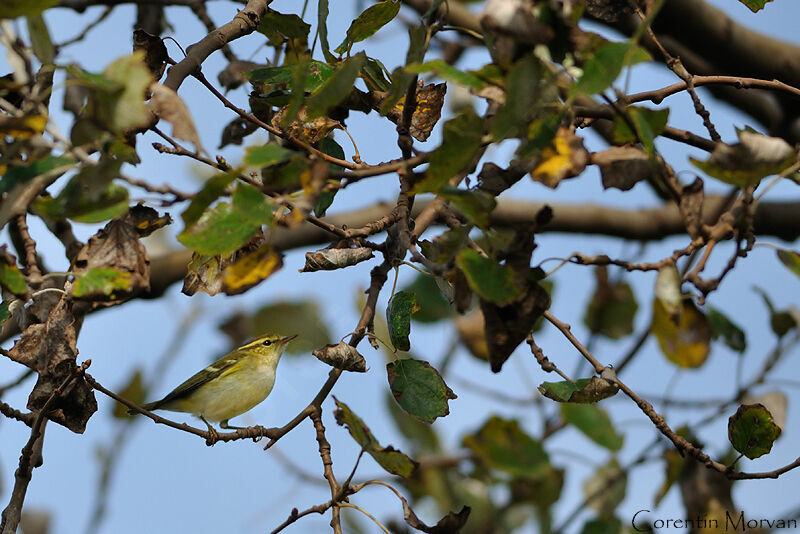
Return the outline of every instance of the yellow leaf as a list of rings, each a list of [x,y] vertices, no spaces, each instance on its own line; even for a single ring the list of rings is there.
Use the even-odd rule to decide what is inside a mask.
[[[9,118],[0,120],[0,134],[10,136],[19,139],[29,139],[32,135],[42,133],[46,127],[47,121],[47,117],[40,115],[33,115],[19,118]]]
[[[705,362],[709,353],[712,333],[707,317],[696,307],[691,299],[685,297],[677,315],[671,315],[660,299],[654,299],[653,310],[653,319],[651,330],[658,340],[661,350],[670,361],[683,368],[698,368]]]
[[[561,127],[550,145],[544,148],[540,154],[540,163],[530,172],[533,179],[553,189],[564,179],[578,176],[585,168],[589,160],[588,153],[583,145],[582,138],[575,135],[569,128]]]
[[[269,245],[264,245],[238,259],[232,264],[226,267],[222,273],[223,287],[224,292],[229,295],[242,293],[270,276],[282,267],[282,255]]]

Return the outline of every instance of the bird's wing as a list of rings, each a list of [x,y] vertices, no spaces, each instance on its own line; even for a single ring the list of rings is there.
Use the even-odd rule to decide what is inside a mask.
[[[241,361],[242,355],[237,350],[221,358],[197,373],[178,386],[171,392],[162,399],[150,404],[151,409],[156,409],[172,401],[187,397],[193,392],[203,385],[214,379],[224,375],[233,370],[234,366]]]

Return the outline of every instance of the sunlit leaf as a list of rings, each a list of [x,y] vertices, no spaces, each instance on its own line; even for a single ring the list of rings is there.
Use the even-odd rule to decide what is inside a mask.
[[[366,58],[364,54],[360,53],[341,64],[325,83],[312,93],[306,100],[306,107],[308,118],[312,119],[324,114],[333,107],[337,105],[349,95],[364,63]]]
[[[774,442],[781,435],[781,428],[774,423],[773,418],[769,411],[762,404],[751,404],[747,405],[740,405],[736,413],[728,419],[728,433],[729,441],[736,450],[752,460],[769,453]]]
[[[236,172],[228,172],[216,175],[207,180],[202,189],[193,196],[189,205],[181,215],[186,227],[188,227],[195,223],[211,204],[221,196],[228,185],[232,183],[236,178]]]
[[[73,296],[77,298],[105,300],[107,297],[111,300],[115,300],[115,292],[120,291],[124,293],[130,290],[132,282],[130,273],[108,268],[93,268],[75,277],[73,288]]]
[[[601,92],[610,87],[620,74],[623,67],[650,60],[650,56],[644,50],[634,43],[629,41],[622,42],[610,42],[601,46],[592,57],[587,60],[583,67],[584,72],[578,83],[573,86],[572,93],[576,94],[593,95]]]
[[[3,246],[0,255],[0,285],[7,289],[12,293],[16,295],[25,295],[28,289],[25,277],[17,266],[14,258],[3,250],[6,246]]]
[[[358,352],[356,348],[343,341],[337,344],[328,344],[321,348],[313,350],[312,353],[317,359],[335,368],[353,372],[366,372],[366,359]]]
[[[531,176],[534,180],[554,189],[562,180],[578,176],[582,173],[589,161],[588,151],[584,148],[582,137],[576,136],[570,128],[561,127],[550,144],[541,150],[539,163],[531,172]]]
[[[443,417],[449,414],[449,408],[448,401],[457,398],[453,392],[445,383],[438,371],[425,361],[410,359],[400,359],[387,364],[387,375],[391,391],[396,401],[405,411],[423,421],[431,423],[438,417]]]
[[[244,160],[246,164],[261,167],[265,167],[281,163],[289,159],[295,152],[285,148],[274,142],[270,142],[264,145],[247,147]]]
[[[224,269],[221,274],[224,292],[228,295],[234,295],[242,293],[253,287],[279,270],[283,264],[282,254],[270,245],[264,245],[238,258]]]
[[[651,331],[657,339],[662,352],[670,361],[683,368],[696,368],[702,366],[709,354],[712,331],[708,318],[696,307],[691,299],[684,299],[676,316],[668,312],[661,300],[653,299],[653,317]]]
[[[298,67],[297,64],[273,67],[266,67],[253,70],[247,74],[251,82],[262,84],[285,84],[292,90],[295,73]],[[308,64],[305,76],[304,90],[310,92],[319,89],[335,72],[337,68],[322,62],[312,60]]]
[[[334,413],[338,425],[345,425],[353,438],[362,448],[366,452],[372,456],[381,467],[390,473],[404,477],[410,477],[418,465],[406,455],[390,446],[382,447],[364,422],[345,404],[334,397],[337,408]]]

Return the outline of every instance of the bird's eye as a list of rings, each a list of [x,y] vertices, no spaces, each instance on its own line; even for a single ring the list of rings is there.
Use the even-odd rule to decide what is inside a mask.
[[[266,339],[268,340],[263,341],[263,345],[266,346],[270,346],[272,344],[272,340]]]

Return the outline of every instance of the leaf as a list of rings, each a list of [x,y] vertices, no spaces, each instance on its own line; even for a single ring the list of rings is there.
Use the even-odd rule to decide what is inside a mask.
[[[181,215],[184,223],[187,228],[195,223],[212,203],[220,197],[228,186],[236,179],[237,172],[226,172],[212,177],[207,180],[202,189],[195,194],[186,210]]]
[[[150,123],[151,115],[145,103],[145,92],[152,82],[153,77],[144,61],[145,55],[143,51],[138,51],[118,59],[110,64],[103,73],[103,78],[112,83],[112,89],[101,89],[99,85],[95,87],[95,100],[96,107],[93,114],[99,121],[112,131],[116,132],[144,126]]]
[[[257,69],[250,71],[247,75],[251,82],[255,84],[286,84],[290,89],[294,89],[294,78],[299,65],[295,64],[275,67],[266,67]],[[304,91],[315,91],[324,85],[331,77],[336,72],[336,68],[323,62],[313,60],[308,63],[307,69],[305,74]]]
[[[306,101],[306,110],[308,119],[313,119],[326,113],[332,108],[337,105],[349,95],[352,89],[366,58],[365,54],[361,53],[343,62],[325,83],[308,97]]]
[[[683,295],[681,291],[681,276],[674,264],[670,264],[661,268],[660,267],[656,280],[654,292],[655,298],[659,300],[669,314],[675,316],[680,312],[683,299]]]
[[[414,63],[406,66],[405,70],[412,73],[421,74],[432,72],[446,81],[459,84],[469,88],[478,90],[487,86],[487,82],[478,76],[470,72],[461,71],[441,59],[435,59],[424,63]]]
[[[595,270],[597,282],[595,291],[584,315],[583,322],[591,332],[605,336],[611,339],[619,339],[632,333],[634,319],[638,306],[631,287],[626,283],[609,283],[606,266],[598,266]]]
[[[410,350],[410,340],[409,342],[411,316],[417,309],[415,294],[409,291],[399,291],[392,296],[389,301],[387,307],[386,314],[390,337],[392,344],[397,350],[406,351]]]
[[[418,311],[412,315],[412,320],[421,323],[433,323],[452,316],[453,312],[452,308],[448,302],[442,295],[435,277],[420,273],[414,279],[412,283],[403,288],[403,291],[407,291],[415,294]]]
[[[612,451],[617,451],[622,448],[624,437],[616,433],[610,418],[605,410],[593,404],[579,404],[563,403],[561,407],[561,414],[565,421],[577,428],[594,442]]]
[[[133,35],[133,51],[140,50],[144,52],[144,61],[153,78],[156,82],[161,78],[166,68],[169,57],[167,49],[161,38],[156,35],[153,35],[141,29],[135,29]]]
[[[10,19],[22,16],[34,16],[39,14],[43,11],[58,4],[58,0],[4,0],[0,5],[0,19]]]
[[[430,526],[421,521],[409,506],[407,501],[403,498],[404,519],[409,526],[422,532],[429,534],[459,534],[469,518],[471,508],[465,505],[459,512],[449,512],[437,522],[435,526]]]
[[[409,442],[416,454],[419,453],[432,453],[441,452],[441,447],[439,437],[437,433],[430,424],[423,422],[408,413],[399,406],[397,402],[388,391],[385,396],[386,407],[397,429]]]
[[[774,442],[781,435],[781,428],[774,423],[772,415],[762,404],[750,404],[746,405],[740,405],[736,413],[728,419],[728,438],[733,447],[739,452],[752,460],[769,453]]]
[[[583,493],[589,507],[597,512],[601,518],[612,518],[614,511],[625,497],[627,484],[627,474],[620,466],[616,458],[612,458],[610,462],[597,470],[594,475],[585,481],[583,485]]]
[[[650,56],[642,48],[630,41],[607,43],[601,46],[594,55],[586,61],[583,67],[584,72],[580,79],[570,90],[573,95],[581,94],[589,96],[599,93],[610,87],[620,74],[623,67],[650,60]]]
[[[779,259],[787,268],[797,276],[800,277],[800,253],[790,250],[778,249],[776,252]]]
[[[763,393],[756,396],[749,395],[745,395],[741,402],[744,404],[761,404],[770,412],[776,425],[782,428],[785,427],[788,403],[787,396],[779,391],[776,390]]]
[[[619,534],[624,531],[622,527],[622,522],[619,518],[613,517],[612,518],[592,519],[585,522],[579,534]]]
[[[144,385],[143,376],[141,369],[136,369],[125,386],[116,390],[121,397],[138,405],[144,404],[146,398],[146,390]],[[128,413],[128,408],[124,405],[120,403],[115,403],[112,413],[113,417],[119,419],[127,419],[134,416]]]
[[[317,30],[324,59],[329,63],[336,63],[336,58],[330,51],[327,30],[327,20],[329,13],[329,0],[318,0],[318,9]]]
[[[286,39],[299,39],[307,41],[311,26],[302,20],[298,15],[292,14],[283,14],[268,8],[266,13],[262,17],[258,27],[257,31],[268,37],[273,45],[280,45]]]
[[[395,399],[406,412],[423,421],[431,423],[438,417],[443,417],[449,414],[449,408],[448,401],[458,398],[445,383],[438,371],[425,361],[410,359],[400,359],[387,364],[387,372],[390,388]]]
[[[335,368],[353,372],[366,372],[366,359],[352,346],[342,341],[338,344],[328,344],[321,348],[313,350],[312,353],[317,359]]]
[[[0,303],[0,327],[11,317],[13,313],[10,309],[13,300],[8,300]]]
[[[664,131],[669,117],[669,109],[656,110],[643,107],[632,106],[626,109],[627,115],[634,127],[635,131],[631,131],[629,124],[622,115],[615,115],[612,135],[614,143],[619,144],[637,143],[641,141],[650,158],[655,155],[654,139]]]
[[[41,13],[27,15],[27,23],[28,31],[34,53],[41,63],[45,65],[53,63],[55,55],[55,50],[50,37],[49,31]]]
[[[696,307],[691,299],[684,299],[676,316],[669,313],[660,299],[653,299],[653,316],[651,331],[657,339],[662,352],[670,361],[683,368],[697,368],[703,365],[709,355],[712,330],[708,318]]]
[[[226,295],[235,295],[243,293],[269,277],[279,270],[283,265],[282,254],[270,245],[264,245],[241,256],[225,267],[221,274],[222,288]]]
[[[353,439],[387,472],[407,478],[413,474],[417,467],[417,463],[401,452],[391,447],[382,447],[364,422],[345,404],[334,397],[337,408],[334,412],[337,424],[346,426]]]
[[[35,177],[50,171],[58,167],[64,167],[65,173],[74,162],[71,158],[61,157],[56,157],[49,155],[42,158],[34,160],[23,165],[9,164],[0,182],[0,194],[5,193],[9,193],[16,185],[23,185]]]
[[[762,297],[770,313],[770,324],[773,331],[779,338],[782,337],[790,331],[797,327],[800,323],[797,312],[793,309],[779,311],[775,309],[771,301],[765,292],[758,288],[754,288]]]
[[[597,165],[601,173],[603,189],[615,188],[625,191],[629,190],[637,183],[653,176],[653,168],[651,160],[643,150],[637,147],[630,146],[620,147],[614,146],[606,150],[592,154],[591,163]]]
[[[589,153],[584,147],[582,138],[575,135],[571,128],[560,127],[549,145],[541,150],[539,162],[531,172],[531,176],[534,180],[543,184],[550,188],[555,189],[562,180],[578,176],[582,173],[589,161]]]
[[[781,172],[793,163],[797,155],[795,149],[784,140],[776,137],[771,137],[745,130],[738,131],[739,143],[732,145],[718,143],[707,161],[700,161],[694,158],[690,158],[691,162],[707,174],[724,182],[744,188],[756,185],[765,177]]]
[[[516,420],[506,420],[493,415],[476,433],[466,436],[463,440],[463,445],[473,451],[478,458],[491,468],[501,470],[516,476],[541,476],[546,474],[550,466],[548,455],[540,442],[533,439],[522,430]]]
[[[771,0],[738,0],[746,6],[753,12],[757,12],[765,7],[766,3],[773,1]]]
[[[499,140],[512,137],[526,137],[530,123],[538,114],[542,107],[554,101],[553,89],[548,88],[549,81],[539,60],[530,53],[514,64],[509,71],[505,83],[506,94],[504,103],[493,120],[491,127],[491,133],[495,140]]]
[[[469,232],[469,228],[463,226],[448,230],[433,239],[433,241],[424,240],[419,243],[423,254],[433,262],[442,264],[449,263],[461,249],[466,240],[467,236]]]
[[[6,245],[0,246],[0,285],[12,293],[18,296],[22,296],[27,294],[28,288],[27,283],[24,276],[18,267],[16,262],[16,258],[5,250]]]
[[[708,318],[714,339],[721,338],[726,345],[733,350],[742,353],[746,350],[747,345],[745,332],[728,318],[726,315],[719,310],[709,305],[708,307]]]
[[[244,245],[262,225],[272,221],[272,204],[270,200],[249,184],[239,184],[234,192],[232,204],[224,203],[207,210],[193,223],[185,228],[178,236],[178,240],[187,247],[201,254],[212,256],[231,253]]]
[[[398,13],[401,5],[401,1],[384,0],[369,7],[358,16],[351,24],[347,31],[345,40],[335,49],[336,53],[341,54],[350,50],[353,44],[364,40],[376,33],[379,29],[392,20]]]
[[[433,128],[438,122],[441,117],[441,113],[447,88],[446,84],[431,84],[425,85],[419,79],[416,94],[416,106],[409,127],[409,132],[411,136],[422,142],[426,141],[429,137]],[[406,94],[404,91],[395,101],[391,95],[384,97],[381,101],[379,108],[384,114],[384,105],[394,100],[394,105],[385,111],[386,117],[396,124],[400,124],[402,120]],[[409,79],[404,81],[394,80],[394,87],[407,86],[412,81]]]
[[[265,167],[278,164],[286,161],[297,153],[296,152],[285,148],[274,142],[270,142],[264,145],[249,147],[247,148],[244,160],[246,164],[254,166]]]
[[[685,459],[676,449],[665,449],[664,455],[665,463],[665,480],[659,488],[654,499],[654,504],[658,506],[674,483],[678,480],[683,469],[686,461],[692,461]]]
[[[619,389],[618,385],[604,378],[595,376],[590,378],[579,379],[574,381],[548,382],[544,382],[538,387],[538,391],[546,397],[559,402],[586,404],[584,403],[595,403],[615,395]]]
[[[313,272],[323,270],[336,270],[357,264],[370,259],[374,257],[373,249],[366,247],[358,247],[354,248],[330,249],[324,249],[314,252],[309,252],[305,253],[305,266],[298,272]]]
[[[465,190],[450,186],[444,186],[437,193],[438,196],[449,201],[451,205],[458,209],[466,218],[477,226],[484,229],[489,226],[490,218],[490,214],[496,206],[496,201],[492,195],[483,191],[475,190]]]
[[[413,189],[413,193],[438,192],[455,175],[465,170],[472,164],[475,154],[481,145],[483,122],[473,109],[468,108],[455,118],[444,123],[442,144],[429,156],[429,166],[423,178],[415,184]]]
[[[152,83],[149,88],[151,95],[149,107],[157,117],[170,123],[172,127],[172,136],[185,141],[191,142],[199,152],[204,152],[193,120],[187,106],[174,90],[159,83]]]
[[[73,297],[88,300],[116,300],[115,292],[119,291],[126,292],[130,290],[132,282],[130,273],[110,268],[93,268],[75,277],[73,288]]]
[[[521,295],[522,291],[517,282],[514,270],[509,267],[497,264],[492,260],[484,257],[472,249],[462,249],[456,259],[456,263],[465,275],[470,287],[479,295],[485,299],[500,305],[508,305]]]

